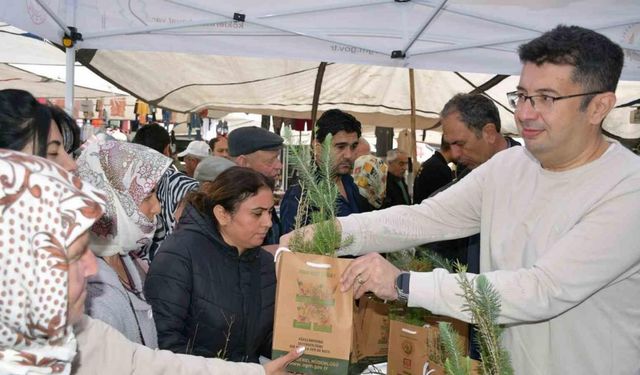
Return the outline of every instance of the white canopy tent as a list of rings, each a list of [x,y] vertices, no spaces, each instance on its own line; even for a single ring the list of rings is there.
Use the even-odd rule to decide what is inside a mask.
[[[202,0],[28,0],[17,2],[3,0],[0,18],[16,26],[57,42],[74,26],[82,36],[77,48],[126,50],[169,51],[215,55],[246,56],[346,63],[484,73],[519,74],[519,65],[515,50],[518,45],[561,23],[585,26],[602,32],[627,49],[627,62],[622,79],[640,80],[640,3],[636,0],[619,0],[614,3],[601,0],[397,0],[303,0],[280,2],[257,0],[218,1]]]
[[[177,110],[205,107],[220,109],[248,110],[249,104],[263,107],[262,113],[288,114],[296,118],[308,100],[300,96],[303,91],[307,97],[313,88],[296,80],[293,76],[313,75],[319,60],[341,63],[328,67],[320,103],[320,111],[335,100],[331,90],[350,92],[350,100],[381,92],[378,88],[391,85],[408,86],[405,69],[388,69],[385,73],[372,73],[354,81],[345,81],[338,72],[332,79],[332,70],[344,65],[344,70],[361,73],[366,68],[354,64],[375,65],[368,70],[383,72],[381,66],[486,73],[518,74],[519,66],[516,51],[518,45],[561,23],[576,24],[598,30],[625,48],[626,59],[623,79],[640,80],[640,3],[636,0],[620,0],[614,4],[600,0],[548,0],[532,1],[478,0],[350,1],[346,0],[281,2],[277,3],[254,0],[228,2],[200,0],[28,0],[18,3],[3,1],[7,4],[0,8],[0,19],[59,43],[63,35],[78,37],[69,26],[73,26],[83,37],[75,42],[77,48],[99,50],[88,61],[107,76],[147,100],[156,101]],[[375,104],[377,111],[389,117],[386,125],[402,121],[401,126],[408,127],[408,102],[396,96],[404,87]],[[257,101],[251,93],[268,93],[268,85],[276,76],[288,82],[288,108],[266,108],[265,103],[281,104],[274,98]],[[439,105],[421,108],[422,102],[417,100],[418,128],[429,128],[434,122],[424,118],[440,109]],[[272,67],[263,60],[259,71],[252,68],[240,68],[248,56],[286,61]],[[240,93],[255,102],[243,102],[222,88],[255,80]],[[436,86],[426,98],[434,98],[438,86],[418,72],[416,76],[416,92],[428,86]],[[135,78],[149,76],[140,69],[150,62],[163,69],[155,74],[161,78],[144,80]],[[197,80],[206,70],[216,70],[227,80],[215,79]],[[160,54],[168,51],[182,53],[187,65]],[[210,55],[237,56],[218,64]],[[382,75],[389,77],[385,83],[373,84]],[[72,47],[66,61],[73,61],[75,51]],[[508,132],[516,129],[508,122],[504,127]],[[135,53],[122,51],[158,51],[153,53]],[[366,82],[371,91],[362,90]],[[442,90],[443,98],[452,96]],[[503,113],[503,118],[508,121],[511,117]],[[474,84],[483,83],[485,76]]]

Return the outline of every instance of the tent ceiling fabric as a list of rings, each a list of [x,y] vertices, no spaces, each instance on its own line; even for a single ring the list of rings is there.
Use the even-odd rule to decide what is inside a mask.
[[[294,118],[310,118],[313,91],[318,63],[302,61],[213,56],[158,52],[104,51],[83,54],[91,67],[134,94],[159,106],[179,111],[190,111],[206,108],[227,112],[259,113]],[[408,128],[410,121],[408,69],[347,64],[329,64],[326,69],[319,104],[320,112],[336,107],[350,112],[366,125]],[[462,73],[466,81],[452,72],[417,70],[415,71],[416,93],[417,129],[430,129],[437,123],[437,115],[447,101],[456,93],[469,91],[490,79],[491,75],[475,73]],[[510,76],[485,92],[496,101],[499,109],[504,133],[513,134],[517,133],[512,113],[507,109],[506,92],[514,90],[518,83],[519,76]],[[629,122],[632,107],[614,109],[603,125],[607,131],[624,138],[640,138],[640,126]],[[640,82],[621,81],[617,90],[618,104],[629,102],[640,97]]]
[[[64,25],[75,25],[84,38],[78,48],[101,49],[167,51],[234,56],[246,56],[332,62],[513,75],[520,73],[516,50],[518,45],[559,24],[576,24],[600,31],[625,48],[626,60],[623,79],[640,81],[640,2],[636,0],[619,0],[614,2],[599,0],[417,0],[410,1],[374,0],[303,0],[284,2],[256,0],[216,1],[206,0],[42,0],[57,16]],[[0,19],[58,43],[64,33],[36,0],[11,1],[3,0],[4,6],[0,7]],[[394,50],[405,58],[391,58]],[[66,3],[75,5],[73,11],[68,10]]]
[[[310,118],[316,73],[319,64],[303,61],[200,55],[159,52],[102,51],[86,54],[91,57],[90,61],[83,59],[83,52],[78,55],[82,61],[135,95],[158,106],[184,112],[206,108],[230,112],[248,112],[295,118]],[[401,128],[410,128],[409,74],[407,68],[398,68],[349,64],[329,64],[326,68],[318,107],[319,113],[336,107],[354,114],[363,124]],[[459,92],[472,90],[473,86],[451,72],[415,70],[417,129],[428,129],[434,127],[437,121],[438,113],[449,98]],[[469,79],[478,85],[493,77],[485,74],[469,74]],[[509,131],[516,132],[512,121],[505,127]],[[509,111],[501,109],[505,118],[511,118]],[[501,104],[506,107],[506,98],[500,98]]]
[[[28,91],[38,98],[64,98],[65,87],[65,83],[25,71],[7,64],[0,63],[0,90],[5,89],[20,89]],[[75,98],[82,98],[93,99],[98,98],[113,97],[114,93],[75,86]]]

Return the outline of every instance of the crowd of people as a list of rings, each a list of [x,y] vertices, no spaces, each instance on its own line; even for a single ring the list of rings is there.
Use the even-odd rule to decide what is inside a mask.
[[[259,127],[240,128],[206,142],[193,140],[178,156],[184,159],[184,172],[176,168],[170,134],[158,123],[140,128],[131,142],[100,138],[81,145],[76,122],[57,107],[41,103],[25,90],[0,90],[0,276],[0,373],[148,374],[167,373],[282,374],[305,350],[298,347],[285,356],[270,361],[277,280],[273,254],[277,247],[287,245],[295,229],[308,238],[314,235],[314,225],[295,228],[303,187],[294,181],[287,189],[277,211],[274,198],[274,180],[282,173],[283,138]],[[356,117],[339,109],[326,110],[317,122],[311,150],[317,162],[328,135],[333,180],[338,192],[335,224],[350,242],[337,253],[355,258],[341,277],[341,291],[353,288],[356,299],[366,292],[470,322],[456,275],[440,268],[430,272],[403,272],[380,254],[426,244],[444,257],[467,264],[471,283],[480,273],[488,279],[502,298],[498,321],[505,326],[503,341],[517,374],[638,373],[640,365],[640,243],[632,232],[640,223],[640,159],[618,143],[604,137],[600,125],[616,103],[615,91],[623,63],[623,49],[597,32],[574,26],[560,26],[518,47],[522,68],[519,85],[508,96],[524,146],[502,134],[498,107],[483,94],[455,94],[439,113],[443,129],[441,149],[419,167],[412,191],[404,179],[411,157],[401,149],[390,150],[383,159],[372,154]],[[453,172],[451,162],[464,167]]]

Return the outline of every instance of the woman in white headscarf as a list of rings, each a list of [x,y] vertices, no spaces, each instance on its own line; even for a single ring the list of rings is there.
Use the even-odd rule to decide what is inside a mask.
[[[372,155],[367,154],[359,157],[355,160],[352,176],[356,185],[358,186],[360,198],[358,203],[364,212],[380,209],[386,195],[387,164],[382,159]]]
[[[18,152],[0,149],[0,260],[3,266],[0,278],[0,374],[204,374],[284,374],[285,365],[301,355],[293,352],[264,366],[175,354],[168,351],[153,350],[131,342],[108,325],[83,315],[86,279],[96,272],[95,258],[88,246],[89,240],[88,229],[102,213],[103,196],[101,192],[47,160]]]
[[[91,249],[98,258],[98,274],[89,279],[86,309],[87,314],[108,323],[122,333],[130,340],[157,349],[157,334],[150,306],[146,301],[143,294],[143,284],[146,274],[142,266],[131,253],[151,242],[156,226],[155,217],[160,211],[160,204],[155,193],[156,185],[171,163],[170,159],[151,149],[141,145],[116,141],[91,143],[82,153],[77,162],[79,177],[104,191],[106,196],[106,213],[91,227]]]

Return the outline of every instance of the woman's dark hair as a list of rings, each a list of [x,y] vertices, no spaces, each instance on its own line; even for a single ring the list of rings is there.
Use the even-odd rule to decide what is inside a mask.
[[[260,173],[248,168],[240,167],[231,167],[223,172],[213,181],[202,185],[198,191],[190,193],[185,201],[194,207],[202,214],[212,218],[217,227],[218,223],[213,214],[213,209],[216,205],[220,205],[228,212],[232,214],[236,212],[241,203],[247,199],[257,194],[259,190],[263,188],[274,189],[274,181],[270,178],[265,176]]]
[[[33,145],[33,154],[42,157],[46,157],[47,148],[47,144],[52,116],[50,108],[47,106],[38,102],[31,94],[23,90],[11,89],[0,90],[0,148],[5,148],[20,151],[24,149],[30,141]]]
[[[63,140],[64,145],[63,146],[65,151],[70,155],[78,149],[80,145],[80,129],[75,120],[60,107],[50,104],[49,108],[51,112],[52,118],[58,126],[60,132]]]

